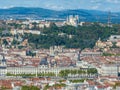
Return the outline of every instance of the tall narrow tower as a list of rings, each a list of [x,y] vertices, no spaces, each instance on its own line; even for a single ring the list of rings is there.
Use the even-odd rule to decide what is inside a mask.
[[[78,52],[78,59],[77,57],[78,61],[81,61],[80,57],[81,51],[80,49]]]
[[[108,27],[112,27],[111,22],[111,12],[109,10],[108,15]]]

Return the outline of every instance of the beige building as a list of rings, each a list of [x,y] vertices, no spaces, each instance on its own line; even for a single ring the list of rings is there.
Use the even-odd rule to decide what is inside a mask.
[[[72,16],[74,15],[69,15],[71,16],[67,17],[67,21],[65,23],[68,25],[77,26],[79,21],[79,16],[78,15]]]
[[[32,33],[30,34],[35,34],[39,35],[41,32],[37,30],[26,30],[18,29],[20,30],[16,29],[11,29],[10,32],[12,35],[21,34],[28,33],[28,34]]]
[[[95,46],[99,48],[101,48],[112,47],[113,45],[111,41],[102,42],[100,39],[96,42]]]
[[[45,22],[40,22],[38,26],[39,26],[39,28],[49,27],[50,26],[50,22],[43,21]]]

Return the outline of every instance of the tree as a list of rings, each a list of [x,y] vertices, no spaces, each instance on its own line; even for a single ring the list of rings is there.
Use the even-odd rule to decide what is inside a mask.
[[[3,43],[5,46],[8,45],[8,41],[5,39],[4,38]]]
[[[115,35],[120,34],[120,27],[119,25],[111,27],[111,28],[104,26],[104,27],[98,24],[99,23],[92,24],[88,26],[87,25],[81,26],[76,27],[67,25],[66,26],[58,27],[53,23],[49,26],[51,27],[47,27],[42,30],[40,35],[27,34],[26,33],[23,37],[28,39],[29,43],[33,43],[31,45],[35,48],[39,49],[40,48],[49,48],[50,46],[57,45],[57,46],[62,45],[66,47],[64,48],[82,48],[80,49],[89,48],[93,48],[96,42],[100,37],[102,41],[103,41],[107,40],[110,35],[115,34]],[[59,35],[62,33],[64,33],[64,35]],[[71,35],[72,37],[70,38],[69,36]]]
[[[40,90],[38,87],[34,86],[22,86],[22,89],[20,90]]]
[[[17,40],[13,39],[12,44],[13,45],[19,44],[19,42]]]
[[[90,74],[97,74],[98,72],[96,68],[89,68],[88,70],[87,68],[87,73]]]

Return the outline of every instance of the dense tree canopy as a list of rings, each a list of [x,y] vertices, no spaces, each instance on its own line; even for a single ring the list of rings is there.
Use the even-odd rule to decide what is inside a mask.
[[[120,34],[120,26],[118,25],[113,25],[113,27],[109,27],[104,25],[101,25],[97,23],[92,24],[88,25],[80,26],[76,27],[67,25],[61,27],[57,27],[53,22],[48,29],[46,26],[45,28],[41,30],[41,34],[39,35],[29,34],[25,34],[23,37],[25,38],[23,39],[28,38],[28,40],[31,46],[32,44],[32,47],[37,48],[49,48],[50,46],[57,45],[62,45],[66,47],[64,48],[82,48],[80,49],[86,48],[90,48],[94,47],[96,41],[100,38],[102,39],[100,40],[107,40],[110,35],[115,34]]]
[[[22,89],[20,90],[40,90],[38,87],[34,86],[22,86]]]

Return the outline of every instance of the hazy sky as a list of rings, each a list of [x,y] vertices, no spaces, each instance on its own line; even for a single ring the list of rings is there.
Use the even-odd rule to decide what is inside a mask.
[[[17,7],[39,7],[52,9],[56,10],[67,9],[91,9],[98,10],[109,11],[107,10],[114,11],[120,11],[120,0],[0,0],[0,8],[4,8]]]

